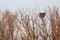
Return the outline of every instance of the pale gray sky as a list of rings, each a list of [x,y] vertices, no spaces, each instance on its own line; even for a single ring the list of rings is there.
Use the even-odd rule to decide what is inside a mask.
[[[59,5],[60,1],[60,0],[0,0],[0,9],[5,10],[3,9],[8,9],[12,11],[14,11],[19,8],[29,8],[33,9],[36,8],[40,8],[40,10],[43,10],[49,6],[52,7],[52,6],[56,6],[60,7],[60,3]]]

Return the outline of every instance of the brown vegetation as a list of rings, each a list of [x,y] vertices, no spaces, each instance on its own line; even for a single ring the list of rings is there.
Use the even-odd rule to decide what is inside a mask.
[[[32,16],[29,16],[28,14],[25,14],[26,11],[25,12],[24,11],[22,12],[22,11],[19,11],[19,13],[17,12],[15,14],[13,14],[10,11],[6,10],[5,12],[0,12],[0,40],[60,40],[60,14],[59,14],[60,13],[59,11],[58,8],[55,7],[51,9],[51,8],[49,8],[45,11],[46,14],[43,14],[43,15],[42,14],[37,16],[37,15],[34,15],[32,14]],[[43,16],[44,18],[41,17],[41,15]],[[44,15],[46,15],[44,16]],[[34,13],[34,12],[33,13]],[[30,14],[30,13],[29,13]],[[2,14],[2,15],[1,15]],[[1,17],[2,16],[2,17]],[[41,17],[41,18],[40,17]]]

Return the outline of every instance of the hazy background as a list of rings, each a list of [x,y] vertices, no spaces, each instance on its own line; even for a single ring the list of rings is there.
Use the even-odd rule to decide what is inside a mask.
[[[5,10],[3,9],[8,9],[13,12],[19,8],[22,8],[20,9],[25,8],[32,9],[37,8],[41,10],[43,10],[49,6],[51,7],[54,6],[60,7],[60,3],[59,5],[60,1],[60,0],[0,0],[0,9]]]

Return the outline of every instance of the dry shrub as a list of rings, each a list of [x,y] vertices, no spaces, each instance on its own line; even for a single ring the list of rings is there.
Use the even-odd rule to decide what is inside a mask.
[[[27,11],[23,11],[15,12],[15,14],[11,14],[11,12],[7,10],[3,13],[3,16],[0,20],[0,40],[60,40],[60,21],[59,12],[58,8],[54,7],[53,9],[49,8],[47,8],[49,9],[45,11],[46,13],[44,18],[40,18],[39,15],[36,15],[32,14],[30,17],[29,13],[30,15],[30,11],[28,14],[24,14],[27,13]],[[34,14],[36,12],[33,11]],[[19,15],[16,15],[17,14]],[[48,15],[47,16],[47,14],[48,14]],[[48,21],[48,19],[49,19],[49,20]],[[48,24],[48,22],[49,22],[49,23]],[[51,28],[51,29],[50,30],[50,28]]]

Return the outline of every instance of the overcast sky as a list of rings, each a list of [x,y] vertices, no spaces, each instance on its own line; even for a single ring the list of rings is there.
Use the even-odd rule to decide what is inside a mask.
[[[60,0],[0,0],[0,9],[4,9],[2,10],[7,9],[8,9],[12,11],[14,11],[19,8],[32,8],[30,9],[39,8],[41,10],[43,10],[49,6],[52,7],[52,6],[56,6],[60,7]]]

